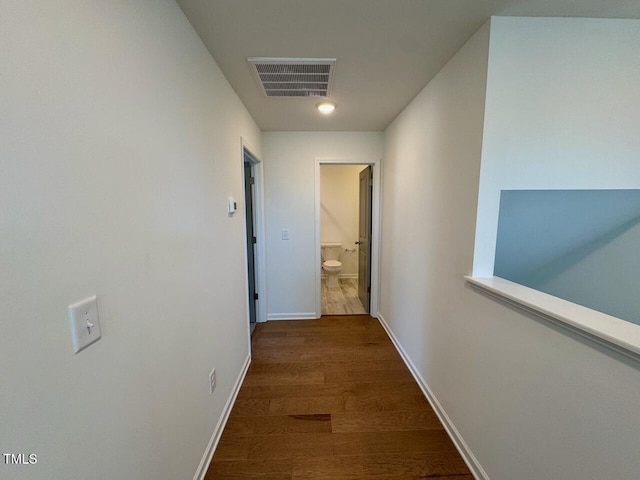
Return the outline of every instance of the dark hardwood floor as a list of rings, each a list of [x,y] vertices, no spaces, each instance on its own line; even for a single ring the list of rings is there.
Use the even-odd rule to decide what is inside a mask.
[[[258,325],[252,339],[252,362],[206,476],[206,480],[223,479],[307,479],[346,480],[389,479],[473,480],[471,474],[379,322],[368,315],[324,316],[320,320],[276,321]]]

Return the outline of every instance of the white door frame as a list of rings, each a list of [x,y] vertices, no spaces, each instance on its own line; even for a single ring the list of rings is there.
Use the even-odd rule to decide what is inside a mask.
[[[253,203],[256,243],[256,260],[255,264],[256,284],[256,293],[258,293],[258,299],[256,303],[256,323],[266,322],[267,316],[266,262],[265,237],[264,194],[264,180],[263,163],[252,147],[245,139],[241,137],[241,160],[240,165],[243,182],[242,197],[242,201],[246,202],[244,191],[244,149],[250,151],[258,163],[253,163],[255,184],[254,182],[254,205]],[[245,240],[245,291],[248,292],[249,286],[249,281],[247,268],[248,256],[247,246]],[[249,311],[249,299],[246,293],[247,311],[247,322],[249,323],[250,314]],[[242,215],[245,220],[243,224],[244,237],[246,240],[246,213]],[[245,203],[242,203],[242,211],[245,211]]]
[[[315,271],[316,283],[315,314],[318,319],[321,315],[321,275],[322,271],[321,264],[320,211],[320,165],[355,165],[372,166],[373,172],[372,213],[372,225],[371,254],[370,258],[371,264],[371,284],[370,315],[377,318],[379,301],[379,274],[380,264],[379,260],[380,248],[381,190],[381,161],[377,160],[353,158],[345,159],[315,158]]]

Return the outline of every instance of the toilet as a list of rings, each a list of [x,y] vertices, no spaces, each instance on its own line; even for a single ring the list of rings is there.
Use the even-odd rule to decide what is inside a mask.
[[[342,247],[341,243],[322,243],[321,248],[322,268],[325,273],[327,287],[339,287],[338,274],[342,269],[342,262],[338,261],[342,252]]]

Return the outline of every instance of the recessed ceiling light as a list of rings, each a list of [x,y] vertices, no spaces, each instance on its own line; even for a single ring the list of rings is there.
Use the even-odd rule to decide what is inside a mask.
[[[326,115],[331,113],[335,110],[336,106],[336,104],[331,102],[321,102],[316,105],[316,108],[322,113]]]

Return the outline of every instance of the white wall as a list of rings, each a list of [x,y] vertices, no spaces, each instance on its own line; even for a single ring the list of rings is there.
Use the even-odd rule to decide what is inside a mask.
[[[342,246],[341,260],[343,267],[339,275],[343,277],[357,277],[358,269],[358,255],[355,243],[359,237],[359,174],[365,167],[361,165],[321,165],[320,170],[321,177],[320,179],[321,197],[320,214],[321,242],[340,242]]]
[[[473,430],[474,423],[483,425],[482,434],[490,435],[495,426],[483,423],[482,409],[483,399],[476,385],[482,386],[482,375],[493,377],[493,373],[484,369],[476,348],[479,332],[469,304],[477,299],[465,287],[463,276],[471,271],[476,202],[481,148],[489,33],[488,23],[465,45],[385,131],[381,277],[381,315],[407,354],[465,437]]]
[[[16,479],[185,479],[192,478],[248,353],[243,224],[242,216],[227,217],[226,196],[242,197],[240,135],[259,149],[260,132],[174,1],[0,1],[0,145],[0,362],[3,366],[0,399],[0,443],[3,452],[38,454],[37,466],[9,467],[0,462],[0,477]],[[66,306],[97,293],[103,339],[76,355],[72,353]],[[217,391],[209,396],[208,372],[217,367]]]
[[[492,26],[487,95],[474,262],[474,276],[492,276],[494,262],[500,189],[615,189],[640,187],[640,90],[637,85],[640,74],[640,20],[626,20],[496,17]]]
[[[486,25],[468,42],[385,132],[382,280],[381,314],[475,457],[492,480],[536,480],[542,478],[565,479],[640,478],[640,460],[636,453],[640,423],[637,409],[640,399],[640,373],[637,365],[573,335],[465,287],[463,275],[471,274],[483,126],[489,31]],[[514,51],[509,70],[517,73],[532,60],[530,71],[541,67],[543,53],[557,66],[555,80],[562,80],[556,55],[559,39],[576,35],[569,20],[563,35],[564,21],[528,19],[493,19],[497,37],[491,32],[491,55],[524,41],[548,41],[551,48]],[[574,154],[563,167],[566,183],[569,175],[577,181],[595,169],[609,188],[613,182],[612,164],[633,175],[638,171],[630,166],[629,147],[635,141],[627,137],[611,155],[583,166]],[[532,81],[519,91],[522,97],[544,101]],[[617,52],[578,36],[588,50],[604,51],[617,58]],[[622,106],[637,94],[626,90],[619,97],[612,92],[615,104]],[[559,176],[563,170],[541,157],[540,170],[553,168]],[[489,76],[488,92],[496,94],[500,88],[490,82],[501,82],[494,74]],[[600,133],[592,132],[588,137],[572,139],[576,148]],[[555,113],[556,105],[547,104],[550,114],[537,117],[541,123]],[[547,148],[546,141],[528,143],[539,150]],[[584,112],[579,102],[575,107],[576,123]],[[599,69],[583,74],[601,76]],[[583,88],[577,83],[565,91]],[[564,116],[568,104],[559,104]],[[536,171],[532,162],[524,171]],[[618,28],[628,33],[623,21]],[[493,130],[488,118],[488,135]],[[621,38],[619,48],[627,48]],[[412,254],[399,255],[401,249]]]
[[[316,308],[316,290],[315,213],[315,162],[317,158],[332,160],[339,159],[361,162],[378,161],[382,155],[382,132],[264,132],[262,138],[262,144],[265,180],[265,208],[266,224],[268,311],[271,318],[281,318],[314,317]],[[281,240],[281,229],[289,229],[290,240]]]

